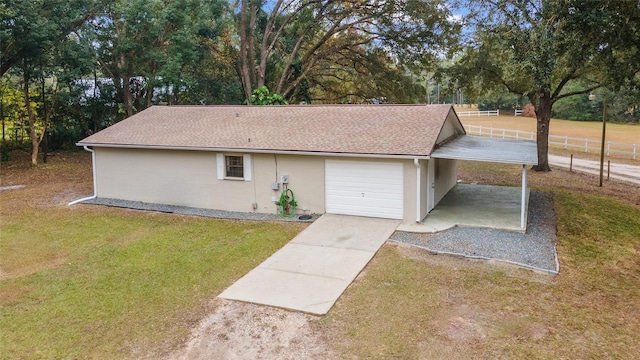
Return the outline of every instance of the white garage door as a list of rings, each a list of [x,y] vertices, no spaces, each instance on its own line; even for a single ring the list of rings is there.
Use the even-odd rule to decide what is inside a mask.
[[[397,219],[403,219],[403,164],[398,163],[369,162],[330,160],[325,161],[325,179],[326,213],[328,213]]]

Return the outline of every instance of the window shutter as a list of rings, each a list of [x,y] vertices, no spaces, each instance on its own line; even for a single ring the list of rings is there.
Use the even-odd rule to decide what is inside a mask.
[[[218,153],[216,157],[217,157],[217,178],[218,180],[222,180],[224,179],[225,171],[225,161],[224,154]]]
[[[246,181],[250,181],[252,180],[251,163],[251,155],[247,154],[245,154],[244,156],[243,154],[244,180]]]

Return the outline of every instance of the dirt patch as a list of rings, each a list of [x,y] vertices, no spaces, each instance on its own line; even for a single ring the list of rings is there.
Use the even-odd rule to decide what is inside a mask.
[[[31,290],[24,287],[15,287],[13,288],[0,289],[0,307],[8,306],[12,306],[18,303],[21,298]]]
[[[68,203],[75,198],[91,195],[93,191],[91,155],[86,151],[52,153],[49,157],[48,163],[31,166],[29,153],[20,151],[13,151],[10,155],[10,162],[0,162],[0,187],[13,189],[9,191],[0,191],[3,216],[19,213],[25,207],[55,207],[66,208]]]
[[[213,302],[213,310],[193,331],[191,337],[184,348],[170,355],[166,359],[315,359],[327,359],[327,349],[317,334],[312,331],[310,324],[316,317],[286,310],[216,298]]]

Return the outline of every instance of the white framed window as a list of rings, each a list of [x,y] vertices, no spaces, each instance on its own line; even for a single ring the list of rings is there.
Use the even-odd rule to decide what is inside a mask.
[[[233,155],[225,155],[225,178],[233,178],[244,179],[244,173],[243,156]]]
[[[225,154],[219,153],[217,156],[217,176],[219,180],[238,180],[251,181],[251,155],[245,154]]]

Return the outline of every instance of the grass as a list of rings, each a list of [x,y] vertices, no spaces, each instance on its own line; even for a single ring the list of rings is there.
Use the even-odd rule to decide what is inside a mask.
[[[158,358],[184,343],[189,333],[210,310],[210,300],[301,230],[300,224],[228,221],[91,206],[66,207],[68,200],[91,193],[91,160],[85,153],[61,153],[51,158],[50,164],[32,168],[16,154],[10,164],[0,164],[0,185],[27,184],[23,190],[0,192],[0,330],[0,358]],[[327,345],[327,358],[432,359],[471,358],[537,358],[628,359],[640,354],[640,225],[640,186],[612,180],[598,188],[596,176],[557,169],[547,174],[528,172],[531,186],[554,193],[554,209],[557,215],[557,248],[561,268],[559,276],[544,275],[508,265],[433,255],[402,245],[388,244],[383,247],[328,314],[310,322],[314,331]],[[509,185],[519,184],[521,167],[461,161],[459,175],[466,182]]]
[[[602,136],[602,121],[576,121],[556,119],[552,119],[549,127],[551,135],[568,136],[578,138],[588,138],[594,140],[600,140]],[[531,118],[503,115],[496,117],[483,116],[479,117],[460,117],[460,121],[466,125],[480,125],[488,127],[500,128],[518,130],[532,132],[536,132],[536,118]],[[607,141],[631,144],[640,144],[640,126],[631,124],[625,124],[607,123]]]
[[[40,193],[40,198],[32,198],[41,191],[37,183],[43,179],[64,178],[69,171],[69,164],[57,163],[54,159],[51,164],[33,169],[6,166],[1,169],[4,180],[10,178],[26,183],[26,190],[0,193],[2,228],[0,248],[0,329],[0,358],[108,358],[155,357],[167,353],[182,343],[193,327],[202,317],[210,300],[296,235],[303,228],[297,224],[230,221],[87,206],[67,207],[63,205],[74,196],[74,192],[63,192],[63,199],[51,202],[57,194]],[[74,158],[80,168],[84,168],[86,160],[82,154],[64,154],[56,158]],[[41,187],[48,191],[54,185],[49,183]],[[20,200],[26,193],[32,197]],[[65,182],[62,187],[74,187]]]
[[[560,275],[553,277],[505,265],[433,255],[401,245],[386,244],[338,302],[330,313],[315,324],[334,348],[339,358],[449,359],[454,358],[533,358],[546,359],[569,358],[595,359],[604,358],[634,359],[640,351],[640,265],[637,260],[640,249],[640,206],[611,196],[587,194],[590,190],[581,188],[581,182],[573,182],[573,190],[552,189],[558,221],[557,246],[561,268]],[[484,165],[485,183],[508,182],[512,170],[508,167]],[[462,163],[463,172],[469,171],[468,164]],[[629,187],[628,192],[638,191],[638,187]]]

